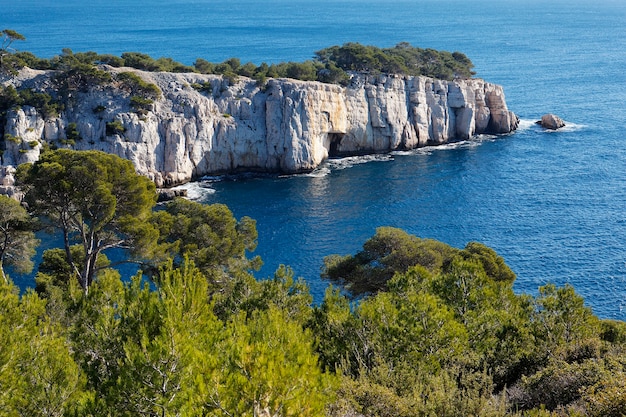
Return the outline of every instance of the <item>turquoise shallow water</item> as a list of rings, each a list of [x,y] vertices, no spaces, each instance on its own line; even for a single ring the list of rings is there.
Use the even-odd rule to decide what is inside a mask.
[[[332,161],[310,175],[288,177],[252,178],[203,183],[194,187],[202,201],[227,203],[238,217],[248,215],[258,220],[259,253],[266,262],[260,276],[269,276],[280,263],[288,264],[309,282],[316,298],[320,300],[326,284],[318,279],[323,256],[333,253],[355,253],[380,225],[396,226],[423,237],[435,238],[458,247],[476,239],[496,249],[517,274],[516,291],[535,293],[538,286],[549,282],[573,284],[599,316],[626,319],[626,153],[624,127],[626,123],[626,4],[620,1],[599,1],[590,6],[584,1],[495,0],[313,1],[283,0],[224,2],[205,0],[66,1],[16,0],[1,5],[0,26],[15,29],[28,38],[15,46],[49,58],[66,46],[76,51],[94,50],[100,53],[144,52],[156,57],[167,56],[190,65],[198,56],[213,62],[235,56],[254,63],[309,59],[320,48],[351,41],[387,47],[405,40],[417,46],[465,52],[474,62],[478,76],[504,86],[509,107],[522,117],[522,128],[514,134],[403,154]],[[563,116],[569,127],[550,134],[531,124],[547,111]]]

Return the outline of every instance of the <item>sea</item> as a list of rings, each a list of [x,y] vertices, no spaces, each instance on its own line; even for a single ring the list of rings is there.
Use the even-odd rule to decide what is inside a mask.
[[[331,254],[355,254],[380,226],[396,226],[420,237],[437,239],[459,248],[474,240],[492,247],[516,273],[515,292],[536,295],[539,287],[548,283],[573,285],[594,313],[603,318],[626,320],[626,3],[622,0],[385,0],[267,0],[263,1],[169,0],[0,0],[0,27],[16,30],[27,38],[11,46],[47,58],[60,54],[63,48],[118,55],[124,52],[144,52],[155,58],[166,56],[190,66],[198,57],[217,63],[232,57],[257,64],[309,60],[317,50],[351,41],[387,48],[404,41],[418,47],[463,52],[475,63],[476,76],[504,86],[508,106],[520,117],[520,127],[513,135],[481,136],[469,140],[407,152],[329,160],[310,174],[286,176],[247,176],[207,178],[187,186],[190,197],[207,204],[226,203],[237,217],[249,216],[257,220],[258,246],[256,252],[265,262],[257,277],[269,278],[282,263],[306,280],[317,303],[329,284],[319,277],[324,257]],[[533,123],[546,113],[555,113],[565,120],[566,128],[547,132]],[[21,287],[32,285],[32,278],[17,278]]]

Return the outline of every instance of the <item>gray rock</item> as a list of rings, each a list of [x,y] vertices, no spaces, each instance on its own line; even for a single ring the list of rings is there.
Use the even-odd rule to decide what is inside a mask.
[[[559,117],[553,114],[546,114],[542,116],[541,121],[537,121],[537,124],[541,125],[544,129],[556,130],[565,126],[564,121]]]
[[[170,201],[178,197],[187,197],[188,194],[186,189],[157,189],[158,197],[158,202],[163,202]]]

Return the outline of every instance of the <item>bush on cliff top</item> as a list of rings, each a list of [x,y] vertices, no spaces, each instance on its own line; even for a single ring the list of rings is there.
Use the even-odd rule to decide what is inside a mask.
[[[261,86],[267,78],[289,78],[347,85],[349,78],[348,72],[355,72],[372,75],[384,73],[417,76],[421,75],[440,79],[469,78],[476,74],[472,71],[473,65],[467,56],[459,52],[440,51],[414,47],[406,42],[402,42],[391,48],[382,48],[354,43],[346,43],[341,46],[334,46],[315,52],[313,59],[302,62],[283,62],[269,65],[264,62],[258,66],[250,62],[242,64],[240,58],[230,58],[221,63],[211,63],[199,57],[191,67],[165,57],[155,59],[146,54],[137,52],[125,52],[119,57],[107,54],[101,55],[93,51],[73,53],[70,49],[63,49],[62,54],[49,59],[41,59],[28,52],[19,52],[11,53],[4,50],[5,61],[2,69],[13,71],[17,68],[28,66],[35,69],[46,69],[60,70],[66,79],[68,74],[76,78],[76,72],[88,75],[73,81],[102,81],[103,73],[88,69],[99,64],[105,64],[117,67],[131,67],[145,71],[182,72],[194,72],[223,75],[233,82],[239,75],[256,79]]]

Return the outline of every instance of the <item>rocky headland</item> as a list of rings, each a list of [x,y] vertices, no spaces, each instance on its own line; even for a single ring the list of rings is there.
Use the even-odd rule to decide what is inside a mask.
[[[27,105],[9,109],[4,123],[1,179],[3,187],[10,187],[12,167],[37,160],[45,147],[69,147],[79,150],[93,149],[115,154],[132,161],[138,172],[152,179],[160,187],[177,185],[208,174],[240,172],[244,171],[294,173],[312,170],[329,157],[405,150],[470,138],[481,133],[503,134],[517,129],[518,119],[507,107],[502,87],[479,79],[446,81],[423,77],[384,75],[373,76],[355,75],[348,86],[287,79],[270,79],[260,87],[256,81],[243,77],[234,80],[223,76],[186,73],[145,72],[134,69],[102,66],[114,78],[121,72],[132,72],[148,83],[156,85],[160,91],[159,97],[138,111],[132,100],[132,92],[115,83],[91,86],[66,94],[60,114],[46,117],[35,107]],[[24,68],[18,74],[2,79],[2,85],[45,92],[55,90],[55,72]]]

